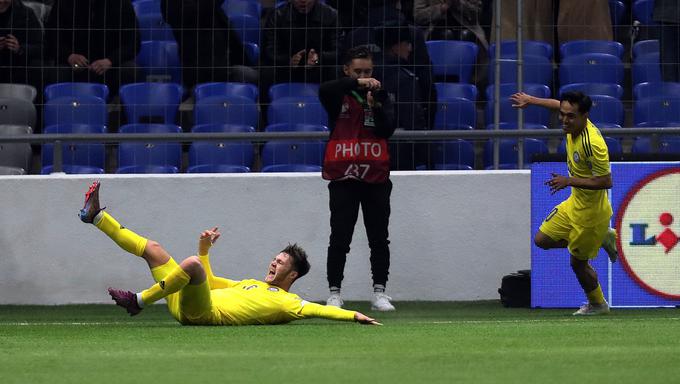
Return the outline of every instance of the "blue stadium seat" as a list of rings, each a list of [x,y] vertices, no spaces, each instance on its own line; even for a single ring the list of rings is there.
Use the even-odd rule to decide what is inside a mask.
[[[635,101],[633,113],[635,127],[652,127],[675,126],[680,126],[680,98],[660,97],[651,97]]]
[[[145,80],[151,82],[166,82],[181,83],[181,66],[177,42],[172,41],[145,41],[141,43],[141,48],[135,61],[140,67],[145,76]]]
[[[105,147],[103,143],[67,142],[62,142],[62,163],[64,166],[64,172],[68,173],[72,173],[73,169],[66,169],[66,166],[84,166],[96,168],[92,173],[103,173],[105,166]],[[44,129],[44,134],[102,134],[107,132],[105,125],[72,124],[60,124],[48,126]],[[42,174],[48,174],[52,172],[54,144],[44,144],[41,152]]]
[[[254,43],[253,43],[248,42],[244,43],[244,50],[248,60],[254,65],[258,64],[260,55],[260,49],[258,44]]]
[[[553,53],[553,49],[551,45],[545,42],[529,40],[525,40],[522,46],[524,55],[541,56],[552,60]],[[517,40],[506,40],[501,42],[501,57],[504,58],[508,57],[515,58],[517,57]],[[490,45],[489,52],[489,57],[490,63],[495,58],[496,48],[496,44],[494,43]]]
[[[598,127],[603,128],[606,124],[607,128],[622,127],[624,123],[624,108],[621,100],[610,96],[600,95],[592,95],[591,97],[593,104],[589,114],[589,119]]]
[[[262,168],[261,172],[273,173],[274,172],[322,172],[322,167],[318,165],[300,164],[276,164],[274,165],[269,165]]]
[[[181,144],[172,142],[149,141],[147,142],[123,142],[119,145],[118,154],[118,168],[117,173],[177,173],[181,165]],[[120,127],[120,133],[179,133],[183,130],[178,126],[169,124],[128,124]]]
[[[439,82],[434,84],[437,94],[437,99],[439,100],[451,98],[464,98],[474,102],[476,101],[478,92],[476,86],[472,84],[460,83],[443,83]]]
[[[308,165],[319,167],[322,165],[325,147],[325,143],[312,141],[270,141],[265,144],[262,149],[262,172],[273,172],[273,169],[279,169],[275,172],[283,172],[282,167],[272,167],[277,165],[281,166],[285,165],[291,167],[299,165]]]
[[[230,15],[229,19],[232,27],[241,38],[241,41],[245,43],[251,43],[260,44],[260,24],[259,17],[255,17],[247,14]]]
[[[60,97],[71,97],[85,95],[95,96],[108,101],[109,90],[106,84],[78,82],[64,82],[62,83],[56,83],[47,86],[44,91],[44,99],[49,100]]]
[[[622,148],[620,140],[616,138],[610,137],[605,136],[604,139],[606,144],[608,148],[609,155],[616,154],[622,154]],[[558,153],[562,153],[562,154],[566,152],[566,139],[562,139],[560,144],[557,149]]]
[[[474,160],[475,156],[473,143],[465,140],[457,139],[434,144],[432,150],[432,163],[435,170],[457,170],[472,169],[474,166]]]
[[[543,56],[525,55],[523,66],[523,78],[524,82],[529,83],[544,84],[550,86],[553,81],[553,69],[552,62],[547,58]],[[500,83],[517,83],[517,60],[515,56],[509,56],[504,58],[500,63]],[[492,84],[495,82],[495,67],[492,62],[488,69],[489,83]]]
[[[611,22],[613,27],[621,24],[625,13],[626,6],[622,1],[616,0],[609,0],[609,5]]]
[[[479,47],[475,44],[470,42],[446,40],[433,40],[425,42],[432,62],[432,71],[435,78],[443,79],[448,82],[452,78],[456,78],[458,82],[470,83],[474,66],[476,63]]]
[[[518,165],[518,139],[500,139],[499,148],[499,169],[517,169]],[[537,139],[526,138],[524,141],[524,153],[523,160],[526,168],[531,162],[532,155],[548,153],[548,148],[544,141]],[[489,140],[485,147],[485,152],[484,156],[487,169],[493,169],[493,158],[494,140]]]
[[[310,124],[299,124],[281,123],[273,124],[269,125],[264,129],[268,132],[324,132],[328,131],[328,127],[324,125]]]
[[[665,154],[680,154],[680,138],[676,137],[663,136],[658,138],[657,144],[658,144],[657,149],[653,149],[652,138],[648,137],[641,137],[636,139],[632,148],[632,153],[641,153],[648,154],[652,153]]]
[[[132,3],[136,16],[151,14],[161,14],[161,0],[137,0]]]
[[[279,83],[271,86],[269,90],[269,96],[271,101],[286,97],[296,97],[303,96],[318,97],[319,93],[319,84],[311,83]]]
[[[654,0],[635,0],[633,4],[633,15],[634,19],[638,21],[643,25],[656,25],[656,23],[653,19]]]
[[[446,130],[461,129],[474,129],[476,126],[476,110],[474,102],[468,99],[462,98],[450,98],[446,99],[441,99],[437,101],[437,109],[435,114],[434,129]]]
[[[104,169],[97,167],[92,166],[74,165],[66,165],[66,164],[62,166],[62,172],[69,174],[104,174]],[[44,174],[49,174],[53,172],[53,166],[51,165],[42,168],[41,173]]]
[[[680,98],[680,83],[672,82],[644,82],[635,85],[633,89],[633,99],[638,100],[653,97],[659,97]]]
[[[632,50],[633,56],[634,59],[640,56],[653,53],[660,53],[659,40],[653,39],[651,40],[644,40],[634,43]]]
[[[222,4],[222,9],[225,14],[230,18],[236,15],[241,15],[245,14],[259,19],[262,13],[262,6],[259,1],[247,0],[225,0]]]
[[[560,47],[560,56],[562,60],[570,56],[591,53],[600,53],[613,55],[621,59],[623,58],[624,46],[620,43],[615,41],[599,40],[576,40],[563,43]]]
[[[45,126],[65,124],[107,125],[107,109],[106,102],[100,97],[85,95],[73,96],[60,97],[46,101],[44,108],[44,122]]]
[[[194,90],[195,101],[197,101],[210,96],[227,96],[231,95],[242,96],[256,102],[259,94],[258,88],[253,84],[234,82],[213,82],[211,83],[206,83],[197,85]]]
[[[194,106],[194,122],[196,125],[205,124],[231,124],[244,125],[258,127],[259,115],[257,105],[252,99],[241,96],[210,96],[201,99],[196,102]]]
[[[515,128],[518,121],[518,112],[516,108],[512,107],[512,103],[509,97],[513,94],[517,92],[517,84],[500,84],[500,123],[514,123]],[[549,125],[550,117],[550,112],[548,109],[536,106],[530,106],[524,109],[524,121],[526,130],[531,128],[525,124],[536,124],[540,126],[545,126]],[[494,119],[494,85],[489,85],[486,90],[486,96],[488,101],[485,111],[485,117],[487,129],[494,129],[493,125]],[[523,91],[530,95],[543,98],[550,97],[551,93],[550,88],[542,84],[528,84],[524,84]],[[513,126],[505,126],[509,128]]]
[[[174,124],[177,116],[178,109],[182,99],[183,89],[181,85],[172,83],[134,83],[125,85],[119,90],[121,101],[123,104],[128,123],[145,123]]]
[[[623,95],[623,88],[619,84],[611,83],[575,83],[562,86],[559,90],[559,96],[566,92],[577,91],[583,92],[585,94],[590,96],[595,95],[604,95],[613,97],[619,99],[621,99]]]
[[[634,85],[645,82],[661,82],[662,80],[660,60],[660,53],[654,53],[644,54],[636,57],[632,65],[632,80]]]
[[[303,124],[309,124],[328,125],[328,115],[317,97],[303,96],[298,97],[285,97],[273,100],[267,111],[269,125],[280,123]]]
[[[175,40],[171,27],[165,22],[161,13],[161,5],[159,0],[140,0],[132,3],[138,23],[138,28],[140,35],[141,41],[165,41],[163,40],[171,41]]]
[[[563,59],[559,69],[560,85],[575,83],[593,82],[622,84],[624,72],[623,64],[619,58],[613,55],[598,53],[589,53],[569,56]]]
[[[196,141],[191,144],[189,151],[189,166],[186,172],[193,173],[220,173],[249,172],[253,159],[254,148],[251,142],[237,141],[228,141]],[[220,124],[207,124],[193,127],[192,132],[196,133],[205,132],[254,132],[255,130],[252,126]]]

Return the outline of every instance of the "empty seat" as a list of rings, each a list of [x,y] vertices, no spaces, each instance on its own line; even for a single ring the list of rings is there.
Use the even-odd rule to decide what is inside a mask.
[[[173,41],[145,41],[141,43],[141,48],[137,56],[136,61],[144,74],[146,82],[166,82],[181,83],[181,66],[177,43]]]
[[[653,19],[654,0],[635,0],[633,4],[633,19],[639,21],[643,25],[656,25],[656,23]]]
[[[262,7],[258,0],[225,0],[222,4],[222,9],[225,14],[230,18],[236,15],[241,15],[245,14],[259,19],[262,12]]]
[[[643,82],[634,86],[633,91],[633,96],[634,100],[637,100],[654,97],[659,97],[680,98],[680,83],[674,82]]]
[[[286,97],[297,97],[301,96],[318,97],[319,93],[319,84],[311,83],[283,83],[272,85],[269,90],[269,96],[271,101]]]
[[[240,37],[242,42],[258,44],[260,43],[260,26],[259,17],[255,17],[247,14],[237,14],[229,17],[230,22],[232,27]]]
[[[105,166],[105,146],[101,143],[75,142],[67,142],[62,142],[62,156],[63,172],[70,173],[66,166],[86,166],[101,169],[101,172],[97,171],[91,173],[103,173]],[[102,125],[74,124],[60,124],[47,126],[44,131],[45,134],[99,134],[106,133],[106,127]],[[54,160],[53,156],[54,148],[54,144],[44,144],[42,148],[41,159],[43,174],[48,174],[52,172]]]
[[[472,101],[476,101],[478,92],[476,86],[472,84],[462,83],[446,83],[436,82],[435,85],[438,100],[452,98],[464,98]]]
[[[268,124],[286,123],[297,124],[307,124],[328,125],[328,117],[325,110],[319,101],[318,97],[302,96],[297,97],[284,97],[273,100],[267,112],[268,116]]]
[[[591,53],[597,53],[610,54],[621,59],[623,58],[624,46],[620,43],[615,41],[601,40],[576,40],[563,43],[560,47],[560,54],[562,60],[570,56]]]
[[[644,40],[634,43],[632,50],[633,56],[634,59],[645,54],[658,53],[660,52],[659,41],[660,40],[652,39],[650,40]]]
[[[172,83],[135,83],[125,85],[119,90],[121,101],[123,104],[128,123],[145,123],[174,124],[182,97],[183,89],[181,85]]]
[[[17,98],[32,102],[34,102],[37,95],[37,91],[35,87],[26,84],[0,83],[0,98]]]
[[[661,82],[662,80],[660,58],[660,54],[658,53],[650,53],[637,56],[632,64],[632,80],[634,85],[645,82]]]
[[[32,154],[31,146],[27,143],[0,143],[0,166],[7,168],[1,174],[26,174],[30,169]],[[0,136],[28,135],[32,134],[32,130],[29,126],[21,125],[0,125]],[[16,173],[19,168],[23,173]],[[13,168],[14,170],[8,169]]]
[[[589,119],[597,126],[601,128],[605,127],[610,128],[620,128],[624,123],[624,109],[621,100],[610,96],[602,95],[592,95],[591,98],[593,103],[590,111],[589,112]]]
[[[474,166],[474,157],[475,157],[473,144],[471,142],[459,139],[434,144],[432,150],[432,163],[435,170],[459,170],[472,169]]]
[[[654,146],[653,139],[649,137],[641,137],[636,139],[632,148],[632,153],[645,154],[651,154],[655,153],[662,154],[680,154],[680,138],[667,136],[662,136],[657,139],[656,148]]]
[[[676,126],[680,126],[680,98],[662,97],[652,97],[635,101],[633,114],[635,127],[653,127]]]
[[[255,65],[259,63],[260,51],[259,45],[255,43],[250,42],[246,42],[243,44],[244,48],[245,54],[247,58],[250,62],[251,63]]]
[[[321,172],[323,168],[319,165],[301,164],[276,164],[272,165],[269,165],[262,168],[261,172],[273,173],[274,172]]]
[[[257,87],[253,84],[234,82],[214,82],[210,83],[206,83],[197,85],[194,90],[195,101],[197,101],[210,96],[228,96],[232,95],[245,97],[255,102],[257,100],[259,92]]]
[[[611,22],[613,27],[614,27],[622,23],[625,12],[626,6],[622,1],[616,0],[609,0],[609,5]]]
[[[266,143],[262,150],[262,172],[274,172],[319,171],[323,160],[325,144],[322,140],[285,140],[283,141],[271,141]],[[268,132],[301,131],[314,132],[328,131],[327,127],[323,125],[301,124],[275,124],[267,127]]]
[[[611,83],[575,83],[562,86],[559,90],[559,96],[566,92],[579,91],[589,96],[596,95],[604,95],[614,97],[618,99],[621,99],[623,95],[623,88],[619,84]]]
[[[123,142],[119,145],[118,154],[118,166],[117,173],[177,173],[181,165],[181,144],[174,142],[152,141],[145,142]],[[129,124],[120,127],[120,133],[180,133],[181,129],[179,126],[170,124]]]
[[[34,104],[27,100],[16,98],[0,98],[0,124],[15,125],[24,125],[32,127],[35,127],[36,121],[36,110]]]
[[[518,166],[518,155],[519,147],[517,139],[500,139],[499,146],[499,169],[516,169]],[[523,161],[526,167],[532,162],[532,156],[536,154],[544,154],[548,152],[548,148],[544,141],[538,139],[526,138],[523,143],[524,149]],[[487,141],[485,149],[485,163],[487,169],[493,169],[494,140]]]
[[[474,66],[476,63],[479,47],[475,44],[470,42],[446,40],[434,40],[426,42],[427,49],[432,63],[432,71],[435,78],[439,78],[448,81],[456,80],[460,82],[470,83]]]
[[[218,173],[249,172],[253,161],[254,149],[252,143],[245,141],[214,140],[216,141],[196,141],[191,144],[189,151],[189,166],[186,172],[193,173]],[[253,126],[220,124],[207,124],[193,127],[192,132],[198,133],[203,132],[255,132]]]
[[[559,69],[560,83],[562,85],[576,83],[596,82],[603,83],[611,83],[622,84],[624,72],[623,64],[619,58],[613,55],[600,53],[587,53],[569,56],[563,59]]]
[[[109,90],[105,84],[80,82],[65,82],[61,83],[56,83],[47,86],[44,91],[44,99],[49,100],[61,97],[74,97],[84,95],[86,95],[98,97],[104,100],[108,100]]]
[[[46,101],[44,108],[44,118],[45,126],[65,124],[107,125],[107,109],[106,102],[101,98],[95,96],[85,95],[67,96],[59,97]]]
[[[196,125],[205,124],[233,124],[257,127],[259,119],[259,114],[256,103],[252,99],[241,96],[211,96],[202,98],[195,103],[194,108],[194,122]]]
[[[551,45],[545,42],[539,41],[525,40],[522,45],[523,55],[542,56],[548,59],[552,59],[553,53],[553,49]],[[518,45],[516,40],[506,40],[501,42],[501,58],[510,57],[516,57]],[[495,58],[496,50],[496,44],[494,43],[489,46],[489,57],[491,62]]]
[[[476,125],[476,109],[473,101],[463,98],[449,98],[447,99],[441,99],[437,101],[437,109],[435,113],[434,129],[450,130],[457,129],[473,129]]]
[[[517,84],[500,84],[500,117],[499,122],[504,123],[514,123],[515,128],[518,121],[518,112],[517,108],[512,107],[510,96],[518,91]],[[537,124],[541,126],[545,126],[549,125],[550,117],[550,110],[536,106],[529,106],[523,109],[524,124]],[[488,129],[493,129],[494,117],[494,85],[489,85],[486,90],[486,98],[491,102],[487,103],[485,113],[485,118]],[[545,85],[541,84],[524,84],[523,91],[530,95],[542,98],[550,97],[551,93],[549,88]],[[511,126],[506,126],[506,128],[511,128]],[[524,127],[529,129],[529,126]]]
[[[525,55],[523,63],[523,81],[529,83],[544,84],[550,86],[553,81],[553,71],[552,62],[547,58],[543,56],[529,55]],[[515,56],[509,56],[500,61],[500,83],[517,83],[517,69],[518,63]],[[491,84],[495,82],[495,66],[492,62],[488,67],[489,83]]]

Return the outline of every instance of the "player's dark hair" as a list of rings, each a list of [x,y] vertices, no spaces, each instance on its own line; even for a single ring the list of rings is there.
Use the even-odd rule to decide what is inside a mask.
[[[295,243],[293,244],[288,244],[281,252],[289,255],[293,260],[293,268],[298,274],[297,278],[301,278],[309,272],[311,266],[308,261],[306,251]]]
[[[368,47],[364,45],[360,45],[349,49],[345,54],[344,63],[345,65],[349,65],[354,59],[368,59],[372,60],[372,55]]]
[[[579,113],[584,114],[589,112],[592,106],[592,101],[590,97],[581,92],[577,91],[569,91],[571,92],[566,92],[561,95],[560,102],[566,101],[573,105],[577,105]]]

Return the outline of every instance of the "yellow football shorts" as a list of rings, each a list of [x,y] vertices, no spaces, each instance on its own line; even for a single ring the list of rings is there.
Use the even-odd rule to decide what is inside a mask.
[[[563,201],[552,210],[544,220],[539,229],[543,233],[555,241],[566,240],[568,244],[568,251],[576,258],[582,260],[588,260],[597,257],[598,253],[609,227],[609,218],[602,220],[592,227],[585,227],[572,222],[567,212],[568,207],[567,201]]]

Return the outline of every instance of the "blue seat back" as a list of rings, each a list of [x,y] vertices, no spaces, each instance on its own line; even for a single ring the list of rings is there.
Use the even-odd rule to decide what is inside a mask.
[[[472,142],[459,139],[457,139],[434,144],[432,151],[432,163],[435,169],[453,169],[452,165],[464,165],[471,168],[474,167],[474,148]]]
[[[470,100],[462,98],[450,98],[446,99],[437,100],[437,109],[435,114],[434,129],[474,129],[476,125],[476,110],[474,102]]]
[[[241,96],[210,96],[201,99],[196,102],[194,106],[194,122],[196,125],[205,124],[233,124],[257,127],[259,118],[259,114],[256,103],[251,99]]]
[[[73,142],[62,142],[62,164],[72,166],[88,166],[102,169],[105,168],[105,146],[101,143]],[[102,125],[74,124],[60,124],[48,126],[44,129],[44,134],[99,134],[106,133],[106,127]],[[53,144],[44,144],[42,148],[41,157],[41,161],[44,173],[50,173],[52,169],[54,146]],[[46,172],[45,167],[49,167],[49,172]]]
[[[632,65],[632,80],[634,85],[645,82],[661,82],[662,78],[660,60],[660,53],[654,53],[644,54],[636,57]]]
[[[634,100],[638,100],[653,97],[657,97],[680,98],[680,83],[674,82],[644,82],[635,85],[633,89],[633,96]]]
[[[621,59],[623,58],[624,46],[620,43],[615,41],[601,40],[576,40],[563,43],[560,47],[560,55],[562,60],[570,56],[591,53],[600,53],[613,55]]]
[[[593,103],[589,115],[589,119],[597,126],[604,124],[612,125],[613,124],[620,126],[624,126],[624,108],[622,102],[618,99],[610,96],[602,95],[592,95],[591,98]]]
[[[128,123],[147,123],[174,124],[177,116],[178,109],[182,99],[183,89],[181,85],[172,83],[136,83],[124,85],[120,89],[120,97],[123,104]]]
[[[222,9],[225,14],[231,19],[233,16],[246,14],[259,19],[262,13],[262,7],[259,1],[247,0],[225,0],[222,4]]]
[[[323,159],[325,143],[318,141],[270,141],[265,144],[262,149],[262,163],[263,167],[272,165],[289,164],[301,164],[321,166]]]
[[[242,42],[258,44],[260,43],[260,26],[259,17],[255,17],[251,15],[243,14],[236,14],[238,15],[233,15],[229,18],[232,27],[240,37]]]
[[[523,51],[523,55],[541,56],[552,60],[553,53],[553,49],[551,45],[545,42],[529,40],[525,40],[522,45]],[[506,40],[501,42],[501,58],[510,57],[517,57],[517,52],[518,44],[516,40]],[[496,44],[494,43],[489,46],[489,55],[490,61],[495,58],[496,50]]]
[[[255,102],[257,100],[259,92],[257,87],[253,84],[234,82],[214,82],[210,83],[206,83],[197,85],[194,90],[195,101],[197,101],[210,96],[243,96]]]
[[[648,40],[644,40],[634,43],[632,50],[633,56],[634,59],[640,56],[653,53],[659,53],[660,51],[659,40],[655,39]]]
[[[659,146],[654,150],[651,137],[641,137],[636,139],[632,148],[632,153],[642,153],[649,154],[653,153],[666,154],[680,154],[680,138],[674,137],[663,136],[658,138],[657,145]]]
[[[288,123],[295,124],[309,124],[328,125],[328,117],[325,110],[319,101],[318,97],[302,96],[297,97],[283,97],[272,101],[268,111],[268,124]]]
[[[271,101],[286,97],[300,97],[298,96],[318,97],[319,93],[319,84],[311,83],[281,83],[270,86],[269,95]]]
[[[575,83],[562,86],[559,90],[559,96],[566,92],[579,91],[589,96],[598,95],[604,95],[614,97],[618,99],[621,99],[623,95],[623,88],[621,85],[613,83]]]
[[[141,48],[136,59],[137,64],[140,66],[146,81],[153,82],[166,82],[181,83],[182,79],[181,72],[181,66],[177,42],[172,41],[142,41]]]
[[[617,0],[609,0],[609,6],[611,22],[614,27],[622,23],[626,8],[624,2]]]
[[[634,124],[639,127],[667,126],[671,124],[680,124],[680,98],[660,97],[651,97],[635,101],[634,106]]]
[[[502,169],[517,168],[518,160],[518,139],[500,139],[499,146],[499,164],[505,164]],[[536,154],[543,154],[548,152],[547,146],[543,140],[527,138],[524,141],[524,154],[523,158],[524,164],[530,164],[532,156]],[[493,155],[494,141],[489,139],[485,147],[485,164],[487,168],[493,167]]]
[[[328,131],[328,127],[324,125],[312,124],[297,124],[281,123],[273,124],[269,125],[264,129],[268,132],[324,132]]]
[[[437,82],[435,85],[438,100],[444,99],[455,98],[464,98],[474,102],[477,98],[478,91],[475,85],[471,84],[463,83],[446,83]]]
[[[452,77],[456,77],[459,82],[470,83],[474,66],[476,63],[479,47],[475,44],[470,42],[446,40],[432,40],[426,42],[427,49],[432,63],[432,70],[434,77],[443,78],[447,81]]]
[[[524,60],[522,73],[524,82],[529,83],[543,84],[550,86],[553,81],[553,69],[551,61],[543,56],[525,55]],[[515,56],[509,56],[501,61],[500,66],[500,83],[517,83],[517,60]],[[489,82],[491,84],[495,82],[495,66],[491,63],[488,70]]]
[[[104,100],[108,100],[109,90],[105,84],[80,82],[65,82],[61,83],[56,83],[47,86],[44,91],[44,99],[49,100],[60,97],[75,97],[83,95],[86,95],[98,97]]]
[[[44,117],[45,125],[70,124],[107,125],[107,109],[106,102],[101,98],[95,96],[83,95],[79,96],[67,96],[59,97],[46,101],[44,109]]]
[[[562,85],[576,83],[594,82],[622,84],[624,72],[623,64],[619,58],[613,55],[600,53],[576,54],[565,58],[562,63],[559,69],[560,83]]]
[[[174,142],[150,141],[141,141],[139,142],[124,142],[119,145],[118,154],[118,173],[172,173],[177,172],[181,165],[181,144]],[[179,133],[182,131],[179,126],[170,124],[128,124],[120,127],[120,133]],[[165,166],[169,168],[163,171]],[[176,170],[173,172],[171,168]]]
[[[238,141],[216,140],[214,141],[196,141],[191,144],[189,151],[189,167],[225,165],[246,166],[249,170],[253,160],[254,147],[251,142],[245,141]],[[251,133],[256,131],[252,126],[240,125],[218,124],[207,124],[193,127],[192,132],[198,133],[203,132],[232,132]],[[194,168],[191,172],[198,172]]]
[[[633,15],[634,19],[638,21],[643,25],[656,25],[657,23],[653,20],[654,0],[635,0],[633,4]]]
[[[322,172],[322,167],[318,165],[302,164],[275,164],[273,165],[269,165],[262,168],[261,172],[265,172],[269,173],[274,172]]]

